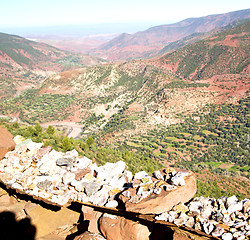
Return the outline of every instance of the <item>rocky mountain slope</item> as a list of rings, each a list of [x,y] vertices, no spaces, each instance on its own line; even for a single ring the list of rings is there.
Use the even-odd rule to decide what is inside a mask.
[[[18,36],[0,33],[0,83],[2,92],[1,97],[7,98],[11,96],[24,88],[34,87],[47,77],[55,73],[80,67],[95,65],[101,62],[94,57],[85,55],[75,54],[57,49],[46,44],[34,42]]]
[[[194,34],[197,36],[203,33],[208,32],[220,27],[223,27],[237,20],[250,18],[250,10],[249,9],[223,14],[214,15],[198,18],[190,18],[174,24],[164,25],[153,27],[145,31],[138,32],[134,34],[129,34],[125,33],[104,44],[92,52],[96,55],[111,60],[126,59],[143,58],[153,56],[160,51],[170,43],[176,41]]]

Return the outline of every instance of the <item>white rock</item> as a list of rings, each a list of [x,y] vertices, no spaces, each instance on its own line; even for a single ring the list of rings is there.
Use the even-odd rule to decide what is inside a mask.
[[[19,135],[18,135],[13,138],[13,139],[16,144],[16,145],[26,140],[25,139],[25,138]]]
[[[148,177],[148,174],[144,171],[139,171],[141,172],[137,172],[134,176],[134,180],[137,179],[141,179],[145,177]]]
[[[228,208],[228,210],[229,214],[233,213],[237,211],[241,211],[243,207],[243,203],[241,202],[237,202],[239,203],[231,204]]]
[[[227,209],[232,205],[236,204],[238,201],[237,197],[235,196],[230,196],[232,197],[228,197],[226,201],[225,205],[227,208]]]
[[[90,197],[90,201],[94,204],[100,206],[104,206],[104,205],[107,201],[109,197],[109,194],[108,193],[111,189],[111,187],[107,185],[103,185],[101,190],[100,190],[91,196]]]
[[[123,174],[123,177],[124,175],[127,179],[127,183],[132,181],[133,175],[131,171],[125,170]]]
[[[188,172],[184,172],[180,171],[181,172],[177,172],[171,179],[172,184],[176,185],[177,186],[183,186],[185,185],[185,181],[184,179],[188,174]]]
[[[115,200],[112,200],[108,201],[105,205],[105,207],[112,208],[116,208],[118,206],[118,202]]]
[[[160,171],[156,170],[158,171],[154,171],[154,173],[153,173],[155,177],[159,180],[164,180],[164,178]]]
[[[77,159],[76,162],[75,166],[80,169],[82,169],[86,168],[93,163],[92,162],[92,161],[86,157],[84,155],[84,157]]]
[[[14,183],[10,186],[15,189],[22,190],[23,190],[23,186],[21,184],[14,182],[16,183]]]
[[[224,233],[224,229],[219,226],[221,225],[217,225],[213,231],[212,234],[212,236],[217,237],[219,237]]]
[[[161,188],[155,188],[153,191],[154,193],[158,195],[159,194],[161,193]]]
[[[174,211],[169,211],[169,222],[173,222],[176,217],[177,217],[177,213]]]
[[[67,158],[74,158],[78,157],[78,152],[74,149],[70,151],[66,151],[68,152],[64,153],[64,157]]]
[[[118,216],[106,213],[105,214],[104,212],[103,217],[114,219],[117,219],[118,217]]]
[[[65,172],[67,173],[63,176],[62,180],[65,185],[66,185],[70,184],[74,179],[75,181],[75,173],[69,172]]]
[[[232,240],[233,239],[233,235],[230,233],[224,233],[222,236],[222,240]]]
[[[200,214],[201,210],[203,206],[201,202],[197,201],[193,201],[195,202],[190,202],[188,205],[189,211],[194,212]]]
[[[57,204],[62,206],[68,203],[69,199],[69,197],[64,195],[54,195],[51,197],[51,201]]]
[[[210,222],[204,222],[203,225],[204,232],[207,234],[210,234],[214,229],[214,225]]]
[[[169,217],[169,213],[167,212],[165,212],[155,217],[156,220],[168,221]]]
[[[97,179],[101,180],[101,181],[105,182],[105,184],[111,183],[114,179],[118,179],[122,174],[126,167],[126,163],[122,161],[118,161],[117,163],[109,163],[109,162],[104,165],[99,167],[96,169],[97,175]]]

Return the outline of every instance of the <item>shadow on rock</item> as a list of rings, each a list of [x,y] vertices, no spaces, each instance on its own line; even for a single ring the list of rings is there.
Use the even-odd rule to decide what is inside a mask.
[[[7,211],[5,211],[0,213],[0,239],[3,240],[11,240],[15,239],[24,240],[35,240],[36,228],[36,227],[32,225],[29,218],[26,218],[19,221],[16,221],[15,214],[11,212]]]
[[[71,240],[76,239],[74,238],[80,235],[88,230],[89,222],[90,221],[86,221],[86,220],[82,222],[77,225],[77,232],[74,233],[67,236],[65,240]]]

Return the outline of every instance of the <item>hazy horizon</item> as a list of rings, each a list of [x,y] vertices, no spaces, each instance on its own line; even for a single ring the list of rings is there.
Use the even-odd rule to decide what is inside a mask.
[[[182,0],[171,2],[163,0],[129,0],[122,2],[114,0],[103,1],[99,0],[86,1],[78,0],[71,1],[65,0],[44,0],[40,1],[26,0],[21,1],[17,0],[0,1],[1,14],[0,17],[0,31],[12,34],[19,34],[23,35],[32,33],[47,34],[54,34],[57,32],[61,34],[76,34],[73,32],[79,30],[86,35],[108,33],[117,33],[142,31],[148,28],[159,25],[175,23],[188,18],[192,18],[203,17],[208,15],[221,14],[250,8],[249,7],[249,1],[245,0],[231,1],[223,0],[219,1],[215,0],[210,0],[209,2],[197,0],[192,0],[188,1]]]

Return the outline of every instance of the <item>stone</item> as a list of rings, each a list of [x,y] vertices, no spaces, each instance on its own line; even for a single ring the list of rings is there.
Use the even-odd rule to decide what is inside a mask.
[[[221,236],[222,240],[232,240],[233,239],[233,235],[230,233],[225,233]]]
[[[45,180],[37,183],[37,186],[38,188],[46,190],[47,189],[52,185],[52,182],[46,179]]]
[[[115,200],[110,200],[112,201],[108,201],[105,205],[105,207],[112,208],[116,208],[118,206],[118,202]]]
[[[110,163],[108,162],[104,165],[96,168],[95,170],[97,174],[97,179],[105,183],[105,184],[109,184],[113,182],[115,178],[116,179],[119,179],[126,168],[126,163],[122,161],[119,161],[115,163]]]
[[[156,172],[155,170],[153,174],[156,179],[160,180],[164,180],[164,178],[160,171],[158,169]]]
[[[141,179],[148,176],[148,175],[149,174],[144,171],[139,171],[141,172],[137,172],[134,176],[134,180],[137,179]]]
[[[186,171],[179,171],[181,172],[177,172],[171,179],[172,184],[178,186],[184,186],[185,184],[185,177],[188,176],[189,173]]]
[[[41,147],[37,152],[37,153],[32,156],[32,159],[35,161],[41,160],[41,159],[44,155],[49,153],[52,149],[51,146],[47,146],[45,147]]]
[[[167,212],[165,212],[155,217],[156,220],[167,221],[169,220],[169,213]]]
[[[80,216],[80,213],[71,210],[67,208],[61,208],[60,210],[56,211],[51,210],[44,208],[39,205],[30,203],[25,205],[25,211],[30,218],[32,219],[32,223],[36,228],[36,236],[37,238],[48,234],[52,232],[58,228],[58,227],[67,225],[71,225],[77,222]]]
[[[111,218],[105,214],[100,218],[99,222],[100,230],[104,237],[109,240],[128,240],[132,239],[137,240],[145,240],[149,239],[150,233],[150,232],[147,226],[140,224],[137,222],[120,217],[117,216],[115,219]]]
[[[249,212],[250,210],[250,200],[248,199],[244,200],[243,201],[243,211],[245,214]]]
[[[126,211],[130,211],[145,214],[159,214],[163,212],[169,211],[172,207],[179,203],[184,203],[188,201],[192,198],[193,198],[196,192],[196,181],[195,176],[193,173],[189,172],[189,173],[185,180],[186,182],[185,186],[179,186],[175,189],[171,191],[161,191],[161,193],[157,195],[156,194],[152,194],[146,198],[141,200],[142,201],[138,202],[138,198],[133,200],[133,202],[131,199],[136,197],[131,196],[130,200],[126,200],[122,199],[119,195],[120,200],[124,201],[125,205]]]
[[[180,213],[185,213],[190,210],[189,209],[186,205],[182,204],[184,203],[180,203],[176,205],[175,205],[172,210],[176,212],[177,214]]]
[[[186,214],[182,212],[179,217],[174,220],[174,224],[176,224],[178,226],[184,225],[187,221],[189,218]]]
[[[99,228],[98,223],[99,219],[102,215],[102,213],[98,211],[96,211],[92,208],[88,206],[82,205],[82,207],[81,209],[83,214],[83,218],[85,221],[89,221],[88,231],[92,232],[93,233],[99,233]]]
[[[84,155],[84,157],[77,159],[75,163],[75,166],[80,169],[84,169],[88,167],[88,166],[92,164],[92,161],[86,157]]]
[[[13,136],[7,129],[0,126],[0,160],[3,159],[6,153],[15,149],[15,146],[16,144],[13,139]]]
[[[99,190],[101,186],[100,183],[96,182],[91,182],[87,184],[85,184],[85,193],[88,195],[86,196],[90,196],[95,193]]]
[[[92,173],[91,172],[91,170],[88,166],[87,168],[80,169],[75,172],[75,179],[79,181],[80,180],[88,174]]]
[[[223,220],[224,216],[222,213],[217,211],[218,212],[213,212],[211,216],[211,219],[217,221],[217,222],[221,222]]]
[[[203,229],[206,234],[211,234],[211,233],[214,229],[215,228],[213,224],[210,222],[204,222],[203,225]]]
[[[74,165],[75,161],[75,159],[66,157],[62,157],[64,158],[60,158],[56,160],[56,164],[59,166],[63,166],[72,167]]]
[[[193,217],[189,217],[185,223],[185,227],[186,226],[190,228],[193,228],[195,223],[194,218]]]
[[[188,206],[190,212],[195,213],[196,213],[196,215],[200,214],[201,210],[203,206],[201,202],[197,201],[193,201],[189,203]]]
[[[216,225],[215,228],[212,233],[212,236],[216,237],[220,237],[224,232],[225,230],[221,227],[219,226],[221,225]]]
[[[169,218],[168,216],[169,222],[173,222],[177,216],[177,213],[174,211],[169,211]]]
[[[94,233],[87,231],[82,234],[74,238],[74,240],[105,240],[105,238],[99,234],[98,233]]]

